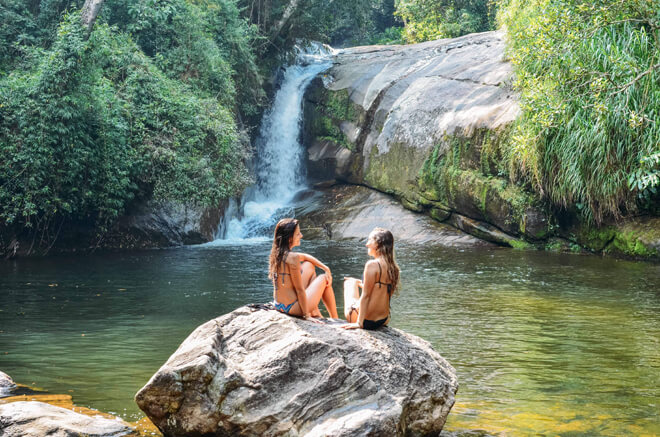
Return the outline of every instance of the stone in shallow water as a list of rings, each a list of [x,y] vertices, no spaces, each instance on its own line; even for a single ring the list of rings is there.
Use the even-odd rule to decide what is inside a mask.
[[[8,396],[11,392],[16,386],[16,385],[10,376],[0,370],[0,397],[4,396]]]
[[[93,437],[115,437],[126,436],[134,432],[126,423],[118,419],[114,420],[101,417],[92,417],[77,413],[71,410],[40,402],[13,402],[0,406],[0,434],[4,437],[76,437],[80,436]]]
[[[424,340],[392,328],[384,328],[374,331],[340,329],[342,322],[332,321],[316,323],[287,316],[278,312],[244,307],[203,324],[193,332],[136,396],[138,405],[166,436],[206,435],[225,436],[235,435],[248,436],[355,436],[438,435],[454,402],[458,384],[454,369]]]

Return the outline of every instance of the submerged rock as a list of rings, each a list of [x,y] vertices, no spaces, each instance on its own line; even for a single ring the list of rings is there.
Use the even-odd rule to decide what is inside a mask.
[[[0,397],[8,396],[11,392],[16,386],[16,385],[10,376],[0,370]]]
[[[342,322],[328,321],[316,323],[291,317],[275,311],[244,307],[205,323],[193,332],[136,396],[138,405],[166,436],[206,435],[221,436],[358,436],[439,435],[454,401],[458,385],[454,369],[426,341],[393,328],[384,328],[374,331],[340,329]]]
[[[60,437],[76,437],[80,436],[93,437],[115,437],[126,436],[134,432],[125,422],[118,419],[114,420],[101,417],[92,417],[74,412],[70,410],[41,402],[13,402],[0,406],[0,434],[4,437],[41,437],[45,436]]]

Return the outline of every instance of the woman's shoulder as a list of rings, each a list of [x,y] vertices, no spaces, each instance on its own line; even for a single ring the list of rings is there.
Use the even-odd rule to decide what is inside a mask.
[[[300,257],[298,253],[294,252],[289,252],[286,256],[285,263],[291,265],[295,265],[300,263]]]
[[[365,270],[370,273],[374,273],[378,271],[379,265],[378,261],[374,259],[370,260],[365,263]]]

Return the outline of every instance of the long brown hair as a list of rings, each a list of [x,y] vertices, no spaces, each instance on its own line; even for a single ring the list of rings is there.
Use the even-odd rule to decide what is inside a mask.
[[[392,285],[393,294],[398,294],[400,274],[400,269],[395,259],[394,248],[394,239],[392,233],[386,229],[377,227],[373,229],[370,235],[376,244],[376,251],[385,259],[389,280]]]
[[[274,237],[269,259],[269,272],[268,276],[272,281],[275,288],[278,277],[278,268],[290,251],[290,243],[295,233],[296,228],[298,225],[298,220],[291,218],[283,218],[277,224],[274,233]]]

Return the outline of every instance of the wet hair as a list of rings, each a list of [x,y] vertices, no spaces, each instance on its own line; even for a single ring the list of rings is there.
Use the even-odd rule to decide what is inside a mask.
[[[274,286],[276,286],[278,275],[278,268],[282,263],[290,251],[290,244],[299,223],[298,219],[288,218],[284,218],[279,221],[275,228],[274,237],[269,259],[269,273],[268,277],[272,280]]]
[[[393,294],[398,294],[400,274],[400,269],[395,259],[394,246],[394,239],[392,234],[389,230],[378,227],[373,229],[369,236],[373,239],[376,244],[376,251],[385,259],[389,280],[392,285]]]

